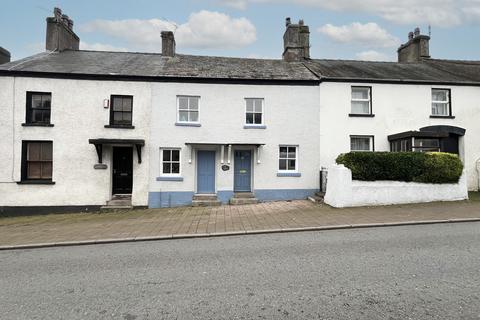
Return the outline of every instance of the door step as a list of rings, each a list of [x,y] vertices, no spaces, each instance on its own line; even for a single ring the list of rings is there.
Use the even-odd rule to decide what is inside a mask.
[[[324,192],[318,192],[314,194],[316,195],[311,196],[307,197],[309,198],[307,199],[315,203],[322,203],[324,202],[324,198],[325,194]]]
[[[229,202],[232,205],[237,205],[254,204],[258,203],[258,199],[256,198],[255,197],[253,193],[249,192],[236,192],[238,193],[234,193],[234,197],[231,198]]]
[[[103,206],[99,209],[102,211],[108,211],[125,210],[129,210],[133,209],[133,206],[122,206],[118,205],[116,206],[110,205],[106,205],[108,206]]]
[[[192,206],[196,207],[215,206],[220,206],[221,204],[216,195],[212,194],[195,194],[192,201]]]
[[[117,194],[113,195],[111,200],[107,201],[106,206],[102,206],[101,208],[102,210],[115,209],[131,209],[132,207],[131,194]]]

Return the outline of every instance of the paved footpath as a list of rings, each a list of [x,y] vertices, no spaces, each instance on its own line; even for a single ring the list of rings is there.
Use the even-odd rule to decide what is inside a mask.
[[[312,230],[324,228],[358,227],[368,225],[373,225],[452,220],[480,220],[480,201],[468,201],[444,203],[435,203],[381,207],[372,207],[336,209],[326,205],[315,204],[305,200],[262,203],[253,205],[209,207],[186,207],[122,211],[103,213],[60,214],[41,216],[0,218],[0,249],[7,249],[13,246],[50,245],[65,245],[80,242],[87,244],[98,242],[137,241],[141,240],[198,236],[206,237],[216,235],[292,231],[306,229]]]

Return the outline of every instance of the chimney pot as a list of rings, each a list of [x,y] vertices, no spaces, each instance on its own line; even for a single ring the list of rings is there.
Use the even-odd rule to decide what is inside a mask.
[[[299,25],[302,26],[304,25],[304,20],[302,19],[299,20]]]
[[[415,37],[419,36],[420,34],[420,29],[418,26],[416,29],[415,27],[414,33]]]
[[[291,19],[292,18],[288,17],[286,19],[286,26],[289,26],[291,23]]]
[[[409,32],[408,37],[409,40],[412,40],[414,37],[414,33],[413,32]]]

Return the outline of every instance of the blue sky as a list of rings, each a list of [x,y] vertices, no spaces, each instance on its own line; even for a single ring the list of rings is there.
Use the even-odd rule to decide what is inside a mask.
[[[81,39],[81,49],[159,52],[161,48],[160,31],[164,29],[174,30],[177,41],[177,52],[189,54],[268,58],[280,58],[282,51],[282,38],[285,27],[285,17],[291,17],[293,21],[304,19],[311,32],[311,56],[317,58],[382,60],[395,60],[398,45],[406,41],[408,32],[419,26],[423,33],[428,33],[428,25],[432,25],[431,56],[436,58],[480,60],[480,0],[317,0],[179,0],[173,1],[131,0],[81,0],[2,0],[2,10],[0,14],[0,45],[10,51],[15,60],[44,50],[45,32],[45,18],[52,15],[53,7],[58,6],[75,21],[74,29]]]

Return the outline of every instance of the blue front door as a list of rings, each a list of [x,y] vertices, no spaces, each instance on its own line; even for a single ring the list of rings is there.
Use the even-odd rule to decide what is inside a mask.
[[[215,151],[197,151],[197,193],[207,194],[211,194],[215,193]]]
[[[234,191],[239,192],[251,192],[251,151],[247,150],[235,150],[234,165]]]

